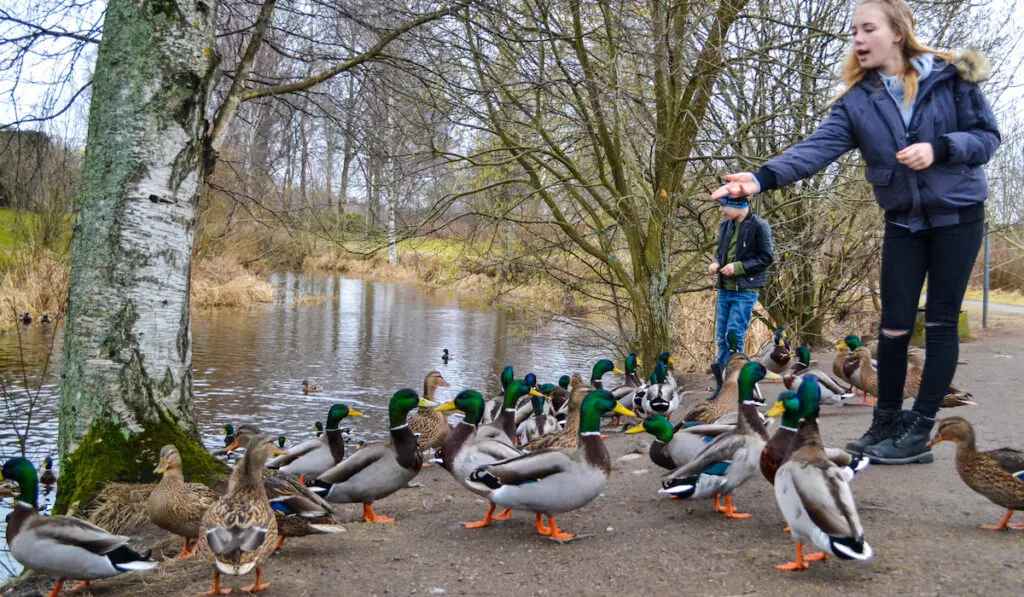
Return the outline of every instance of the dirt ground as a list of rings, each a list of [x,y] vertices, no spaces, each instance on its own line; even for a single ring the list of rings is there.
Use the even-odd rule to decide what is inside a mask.
[[[1024,595],[1024,535],[1018,532],[999,533],[977,529],[977,524],[998,522],[1004,511],[965,486],[953,470],[954,445],[937,446],[935,464],[892,467],[872,466],[853,481],[853,491],[875,558],[867,564],[833,560],[812,563],[809,572],[783,573],[772,567],[793,558],[795,552],[770,487],[759,475],[737,491],[735,503],[754,518],[731,521],[713,512],[710,502],[672,502],[657,493],[660,470],[647,457],[648,436],[615,434],[607,442],[615,464],[604,494],[588,506],[558,518],[559,526],[582,537],[563,545],[534,534],[532,514],[519,513],[486,529],[464,530],[461,521],[480,519],[486,504],[456,484],[441,467],[426,468],[415,480],[422,486],[404,490],[375,504],[378,512],[397,517],[397,524],[351,523],[346,534],[292,540],[264,568],[271,587],[262,593],[266,597],[329,595],[655,595],[662,594],[737,595]],[[963,345],[957,382],[972,391],[979,406],[955,409],[977,426],[979,447],[1024,446],[1019,430],[1024,417],[1024,345],[1024,320],[1003,318],[981,337]],[[80,594],[100,596],[189,596],[211,588],[211,560],[198,556],[190,561],[168,561],[156,572],[126,575],[97,583]],[[821,426],[826,440],[837,447],[860,434],[870,422],[870,407],[823,407]],[[6,594],[15,597],[47,594],[52,584],[48,579],[29,579]],[[153,551],[173,555],[181,543],[162,539]],[[252,578],[228,579],[227,586],[237,588],[252,582]],[[344,516],[355,521],[359,507],[343,506]],[[139,529],[143,537],[160,538],[154,529]],[[769,404],[780,386],[766,385]],[[814,355],[823,363],[830,363],[831,354]]]

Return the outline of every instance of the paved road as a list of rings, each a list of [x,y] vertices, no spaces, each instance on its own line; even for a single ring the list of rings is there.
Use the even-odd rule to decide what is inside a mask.
[[[1019,315],[1024,315],[1024,306],[994,302],[990,301],[989,304],[989,308],[990,312],[997,312],[1014,314]],[[983,302],[975,300],[964,300],[962,305],[982,309],[983,307]]]

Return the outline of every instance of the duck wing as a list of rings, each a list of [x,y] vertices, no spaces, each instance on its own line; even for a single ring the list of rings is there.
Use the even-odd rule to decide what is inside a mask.
[[[573,465],[573,459],[571,453],[557,449],[544,450],[502,461],[477,469],[471,476],[471,481],[481,481],[477,478],[479,473],[486,473],[498,480],[500,485],[520,485],[525,483],[538,481],[546,477],[568,470]],[[491,483],[484,481],[489,487]]]
[[[845,475],[839,468],[827,461],[794,462],[795,466],[791,467],[792,481],[802,505],[815,525],[831,537],[859,540],[863,539],[863,531]]]
[[[79,547],[98,555],[106,554],[128,543],[130,537],[111,534],[99,527],[83,520],[67,516],[40,516],[31,521],[26,529],[41,538],[48,539],[61,544]]]
[[[386,457],[393,457],[394,453],[390,446],[382,444],[375,444],[358,450],[348,458],[323,473],[317,478],[318,482],[333,484],[342,483],[369,466]]]
[[[326,448],[326,433],[317,438],[312,438],[294,446],[284,454],[276,457],[268,461],[266,465],[269,468],[281,468],[293,462],[299,458],[322,447]]]
[[[1013,474],[1024,471],[1024,451],[1011,448],[1003,448],[983,452],[990,457],[1004,470]]]

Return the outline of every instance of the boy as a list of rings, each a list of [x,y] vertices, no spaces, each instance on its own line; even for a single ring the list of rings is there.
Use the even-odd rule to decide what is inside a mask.
[[[716,259],[708,267],[709,275],[718,275],[719,289],[717,304],[716,337],[718,348],[717,361],[711,366],[718,387],[709,399],[715,398],[722,387],[724,368],[730,354],[726,336],[730,330],[738,337],[738,349],[743,352],[744,338],[750,322],[752,310],[767,279],[766,270],[773,261],[773,241],[771,229],[765,221],[751,212],[748,197],[739,198],[727,196],[715,200],[719,205],[719,210],[724,219],[720,225]]]

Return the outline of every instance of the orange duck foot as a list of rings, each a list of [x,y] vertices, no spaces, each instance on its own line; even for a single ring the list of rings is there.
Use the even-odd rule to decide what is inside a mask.
[[[197,593],[197,597],[214,597],[220,595],[227,595],[231,593],[232,589],[222,589],[220,586],[220,572],[215,568],[214,573],[213,589],[210,591]]]
[[[550,527],[550,537],[561,542],[574,538],[576,535],[561,531],[557,526],[556,522],[553,516],[548,516],[548,520]]]
[[[740,519],[745,519],[753,517],[748,513],[738,513],[732,503],[731,496],[726,496],[725,500],[726,504],[725,506],[724,513],[727,518]]]
[[[492,518],[496,520],[502,520],[502,521],[511,519],[512,513],[512,509],[506,508],[496,514],[494,514]]]
[[[257,566],[256,571],[256,578],[253,584],[242,588],[241,590],[245,592],[252,593],[258,592],[269,587],[271,583],[261,583],[262,571],[262,566]]]
[[[778,569],[784,571],[799,571],[808,569],[809,567],[803,555],[803,548],[802,543],[796,543],[796,561],[774,566]]]
[[[726,512],[726,510],[720,503],[720,494],[714,494],[714,510],[717,512]]]
[[[364,521],[368,522],[383,523],[391,523],[396,522],[394,518],[382,515],[377,515],[373,510],[372,505],[368,504],[363,504],[363,513]]]
[[[74,592],[90,586],[91,582],[87,580],[76,584],[69,589],[69,591]]]
[[[462,523],[466,529],[471,529],[482,528],[490,525],[493,517],[492,515],[496,507],[494,504],[490,504],[484,518],[480,521]]]
[[[540,535],[547,536],[551,536],[551,527],[543,525],[543,515],[537,512],[535,520],[535,528]]]
[[[175,556],[175,559],[187,559],[195,555],[195,551],[190,548],[189,542],[189,538],[185,537],[183,547],[181,552]],[[196,543],[197,548],[199,542],[197,538]]]
[[[283,537],[279,536],[276,544],[273,551],[275,553],[279,551],[282,548],[286,541],[286,537]]]
[[[52,590],[47,597],[57,597],[64,584],[64,581],[58,581]]]

